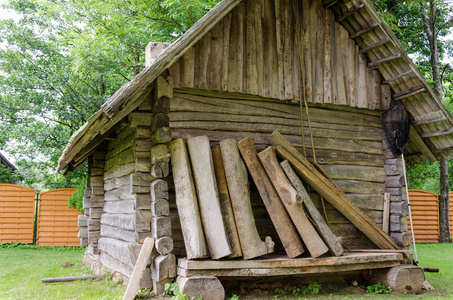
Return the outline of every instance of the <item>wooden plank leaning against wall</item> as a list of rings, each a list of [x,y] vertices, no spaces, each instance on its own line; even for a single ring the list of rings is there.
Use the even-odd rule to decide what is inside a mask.
[[[363,210],[378,225],[382,224],[383,196],[387,174],[384,168],[385,161],[382,143],[382,131],[378,112],[369,110],[361,110],[344,107],[334,106],[323,108],[313,105],[310,109],[317,159],[357,206]],[[208,135],[212,146],[225,139],[232,138],[239,140],[251,136],[259,152],[269,145],[269,137],[273,130],[278,130],[301,151],[300,120],[298,105],[256,97],[252,100],[250,96],[240,96],[232,94],[225,94],[193,89],[189,95],[188,90],[176,89],[171,104],[169,116],[173,138],[203,135]],[[357,240],[362,235],[339,213],[328,204],[323,202],[313,191],[309,191],[318,209],[325,215],[334,233],[341,236],[351,248],[368,245],[366,240]],[[261,238],[271,234],[272,239],[279,240],[275,232],[265,226],[270,225],[259,198],[252,190],[252,205],[257,222],[269,225],[259,227]],[[306,143],[310,143],[310,138],[306,135]],[[312,151],[307,149],[309,158]],[[308,136],[308,128],[304,129]]]

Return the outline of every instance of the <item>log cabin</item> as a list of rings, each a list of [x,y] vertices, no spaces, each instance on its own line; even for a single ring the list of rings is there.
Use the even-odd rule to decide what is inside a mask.
[[[140,285],[162,293],[164,284],[176,276],[182,290],[193,296],[203,293],[205,299],[223,299],[223,284],[228,281],[323,275],[340,278],[345,272],[372,273],[381,280],[413,277],[411,282],[388,284],[398,291],[420,290],[424,271],[413,265],[406,219],[408,210],[402,158],[393,155],[385,141],[380,114],[394,104],[403,105],[413,116],[409,138],[404,154],[407,164],[453,157],[453,118],[433,92],[388,26],[379,16],[369,0],[223,0],[171,45],[150,43],[146,50],[147,63],[143,71],[119,90],[71,138],[59,161],[57,171],[70,172],[88,160],[88,175],[84,203],[88,226],[86,261],[99,270],[101,265],[128,281],[145,238],[152,237],[156,241],[152,260]],[[314,243],[316,232],[322,237],[319,244]],[[235,199],[235,194],[246,195],[242,200]],[[317,229],[309,232],[302,230],[311,226]],[[224,163],[222,172],[217,165],[219,161]],[[307,222],[304,208],[311,218]],[[291,211],[290,205],[301,207]],[[230,180],[231,171],[237,175]]]

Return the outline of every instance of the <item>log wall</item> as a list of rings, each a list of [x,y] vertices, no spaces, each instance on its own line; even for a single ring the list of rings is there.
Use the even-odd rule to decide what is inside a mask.
[[[384,109],[388,107],[390,99],[390,89],[388,85],[381,86],[381,76],[379,72],[369,67],[365,54],[359,54],[359,48],[344,27],[335,21],[335,17],[332,11],[322,6],[322,0],[297,1],[293,0],[247,0],[242,2],[176,62],[169,69],[170,75],[174,80],[174,87],[201,89],[254,95],[283,100],[300,100],[305,89],[308,102],[334,104],[373,109]]]
[[[317,106],[310,106],[309,111],[317,161],[347,194],[356,205],[363,210],[377,225],[382,225],[383,211],[383,194],[386,190],[387,173],[385,167],[384,149],[382,144],[383,136],[379,114],[373,111],[364,109],[343,109],[339,106],[324,108]],[[240,140],[248,136],[252,137],[258,150],[262,150],[269,145],[269,138],[272,131],[278,130],[302,152],[301,126],[299,106],[294,104],[260,100],[226,98],[225,94],[218,94],[215,98],[212,93],[207,94],[200,90],[189,93],[184,90],[176,90],[171,102],[169,118],[173,138],[203,135],[207,135],[213,146],[223,139],[232,138]],[[312,192],[312,197],[316,205],[332,227],[334,233],[343,237],[343,242],[348,248],[367,247],[371,244],[350,222],[328,203]],[[276,242],[276,251],[281,248],[275,231],[264,207],[254,187],[252,189],[253,209],[261,237],[268,235]],[[306,150],[308,157],[312,160],[311,142],[306,114],[303,113]]]

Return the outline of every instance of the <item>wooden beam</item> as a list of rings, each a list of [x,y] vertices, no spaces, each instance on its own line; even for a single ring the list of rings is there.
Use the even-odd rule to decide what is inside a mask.
[[[419,135],[423,138],[431,137],[442,136],[448,135],[452,133],[453,133],[453,127],[450,128],[445,130],[432,131],[428,132],[424,132]]]
[[[369,262],[397,261],[402,258],[402,251],[388,250],[372,249],[366,249],[368,252],[360,253],[361,250],[344,252],[344,255],[337,257],[320,257],[315,259],[307,257],[289,259],[282,255],[274,255],[267,258],[259,258],[252,260],[212,260],[208,259],[198,260],[191,260],[184,258],[178,259],[178,267],[187,270],[211,270],[234,269],[252,268],[263,269],[290,268],[308,268],[318,266],[329,266],[355,264],[363,264]],[[408,251],[404,249],[404,254]]]
[[[369,63],[368,66],[369,68],[374,69],[375,69],[380,65],[389,61],[395,60],[396,59],[401,58],[401,54],[399,53],[394,53],[386,57],[382,58]]]
[[[272,144],[277,146],[276,151],[278,156],[288,160],[291,165],[299,176],[345,216],[362,232],[381,249],[400,249],[391,237],[386,234],[368,217],[356,206],[352,202],[341,190],[339,190],[332,184],[304,157],[287,141],[276,130],[272,135],[270,140]]]
[[[317,257],[325,253],[329,250],[319,235],[314,228],[312,224],[308,219],[304,209],[302,197],[291,184],[285,175],[276,157],[275,150],[271,147],[269,147],[258,154],[259,157],[270,179],[300,235],[312,257]]]
[[[369,45],[366,47],[359,50],[359,54],[363,54],[371,50],[384,44],[389,42],[391,40],[387,37],[384,38],[374,43]]]
[[[214,169],[211,150],[208,137],[206,136],[191,137],[187,141],[188,148],[192,166],[193,174],[195,181],[199,203],[201,218],[209,250],[213,259],[218,259],[233,254],[228,239],[221,209]]]
[[[180,219],[186,252],[187,258],[199,258],[207,256],[207,248],[202,226],[198,203],[192,172],[185,142],[183,139],[176,139],[169,143],[169,150],[171,154],[171,160],[173,177],[175,185],[176,203],[178,210],[178,214]]]
[[[315,225],[319,233],[329,248],[332,254],[336,256],[340,256],[344,251],[339,237],[335,236],[318,210],[311,199],[302,183],[294,171],[291,167],[288,161],[285,160],[280,164],[286,175],[292,184],[298,192],[302,197],[304,205],[307,211]]]
[[[144,242],[138,257],[132,274],[129,281],[123,300],[133,300],[135,297],[140,287],[140,282],[143,276],[146,267],[154,247],[154,239],[147,237]]]
[[[338,2],[340,1],[338,0],[326,0],[328,1],[323,1],[323,5],[324,5],[326,9],[334,5]]]
[[[250,259],[274,252],[274,244],[269,236],[265,237],[265,242],[262,242],[256,226],[251,204],[249,186],[249,178],[246,166],[239,153],[236,140],[234,139],[225,139],[220,142],[221,153],[225,169],[225,173],[237,227],[242,251],[244,259]]]
[[[434,112],[423,115],[416,117],[415,118],[415,122],[412,124],[417,125],[418,125],[434,123],[443,121],[447,119],[443,111],[439,110]]]
[[[350,38],[353,39],[354,39],[368,32],[373,30],[380,26],[377,24],[373,24],[371,25],[366,27],[360,30],[355,33],[350,35]]]
[[[382,84],[386,84],[393,81],[397,80],[403,77],[414,73],[411,69],[410,71],[405,72],[397,75],[386,80],[382,82]]]
[[[93,279],[93,280],[105,277],[105,275],[85,275],[83,276],[75,276],[67,277],[47,278],[43,278],[40,280],[44,283],[64,282],[69,282],[73,281],[84,280]]]
[[[351,16],[359,11],[365,7],[363,6],[365,5],[361,4],[360,5],[354,8],[345,14],[337,18],[337,22],[341,22],[347,18]]]
[[[225,169],[222,157],[220,146],[217,146],[211,149],[213,161],[216,180],[219,194],[220,206],[222,214],[224,218],[225,227],[227,232],[228,240],[231,246],[232,254],[228,258],[242,257],[242,253],[240,241],[237,229],[237,225],[235,220],[232,206],[227,184],[227,181],[225,173]]]
[[[453,146],[449,147],[434,149],[431,151],[434,153],[440,153],[448,151],[452,151],[453,150]]]
[[[255,147],[251,138],[249,137],[237,143],[239,149],[258,190],[268,212],[272,222],[283,245],[288,256],[291,258],[298,256],[304,252],[304,248],[287,212],[260,161]]]
[[[395,101],[398,101],[415,95],[426,91],[426,88],[424,87],[422,88],[421,88],[417,90],[411,92],[400,96],[392,99]]]
[[[390,193],[384,193],[384,202],[383,217],[382,230],[387,234],[389,234],[390,214]]]
[[[409,131],[409,139],[417,148],[430,162],[434,162],[437,161],[437,160],[433,153],[428,147],[415,129],[412,125]]]
[[[401,253],[349,253],[338,257],[298,258],[289,260],[281,256],[269,259],[239,260],[226,260],[222,261],[204,260],[192,260],[182,259],[178,260],[179,264],[178,275],[187,276],[243,276],[264,277],[275,276],[317,274],[340,272],[359,270],[366,270],[390,267],[400,265],[399,260],[403,258]]]
[[[419,83],[419,84],[414,85],[404,90],[397,92],[392,95],[393,99],[397,98],[418,90],[425,87],[423,83]]]

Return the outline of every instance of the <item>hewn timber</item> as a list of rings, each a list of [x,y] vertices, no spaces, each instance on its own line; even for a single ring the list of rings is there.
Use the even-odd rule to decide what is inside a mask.
[[[171,160],[173,176],[175,185],[176,201],[180,221],[183,225],[181,226],[185,243],[186,252],[188,258],[199,258],[207,256],[207,248],[202,226],[198,203],[198,199],[196,194],[190,162],[186,147],[185,141],[181,139],[177,139],[172,141],[169,145],[169,149],[172,158]]]
[[[188,138],[187,143],[191,160],[193,173],[196,185],[202,222],[209,250],[213,259],[218,259],[232,254],[231,246],[228,241],[227,233],[223,219],[220,203],[212,158],[211,150],[208,137],[204,136]]]
[[[289,216],[284,207],[277,193],[259,160],[255,147],[251,138],[247,138],[238,143],[238,147],[261,196],[277,232],[288,256],[291,258],[298,256],[304,252],[304,249],[295,228],[291,221]]]
[[[247,169],[240,155],[237,147],[236,140],[232,139],[228,139],[220,142],[222,156],[225,169],[225,173],[234,213],[244,259],[249,259],[264,255],[273,252],[274,248],[274,244],[270,237],[266,237],[266,241],[262,242],[257,230],[251,204]]]
[[[343,252],[343,248],[341,244],[341,239],[333,234],[332,230],[329,227],[326,222],[313,203],[312,199],[311,199],[302,183],[286,159],[280,164],[283,170],[290,181],[297,191],[302,197],[303,203],[311,219],[316,226],[316,228],[330,250],[332,254],[336,256],[340,256]]]
[[[345,194],[339,190],[332,184],[315,168],[293,147],[277,132],[274,132],[270,140],[273,145],[279,145],[276,150],[278,155],[288,160],[291,165],[299,176],[305,181],[336,208],[354,224],[360,230],[378,246],[383,249],[400,249],[393,240],[387,235],[371,220],[347,198]]]
[[[295,226],[312,257],[317,257],[327,252],[328,248],[314,228],[312,224],[308,219],[303,204],[303,198],[294,188],[286,177],[281,167],[278,162],[274,149],[270,147],[258,154],[258,155],[269,177]]]
[[[228,240],[231,246],[232,253],[228,258],[233,258],[242,256],[242,253],[240,241],[237,229],[236,220],[235,222],[231,200],[229,194],[222,155],[220,147],[215,147],[211,150],[212,152],[212,156],[215,174],[219,195],[220,206],[224,222],[228,237]]]

